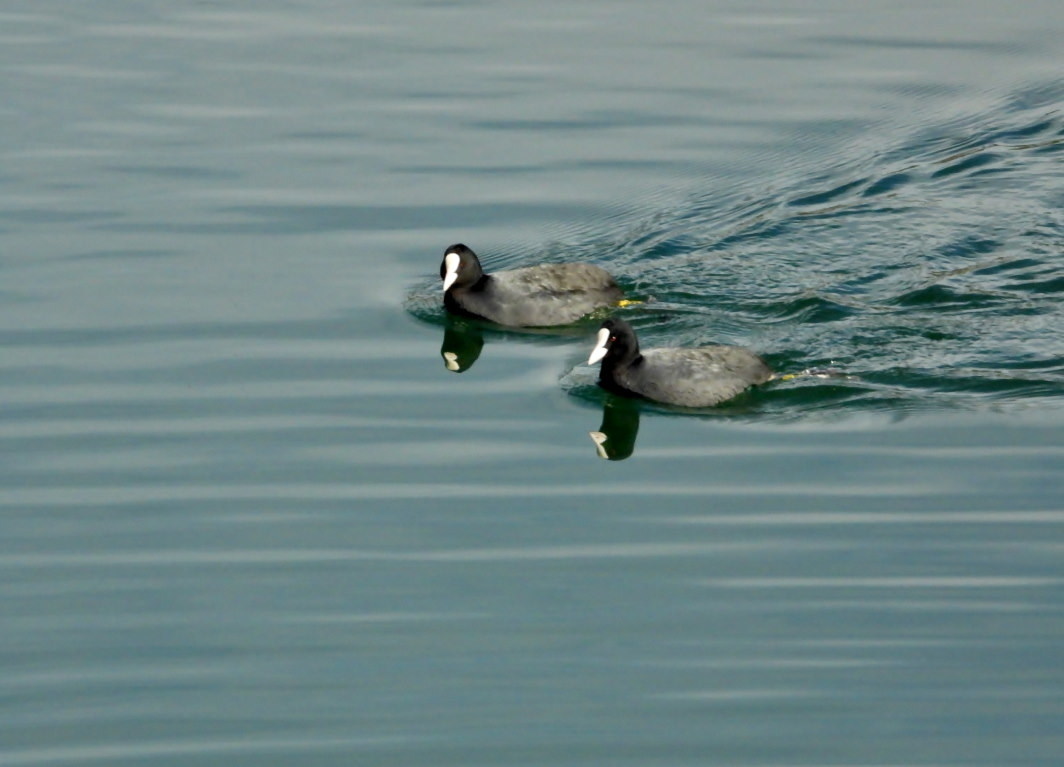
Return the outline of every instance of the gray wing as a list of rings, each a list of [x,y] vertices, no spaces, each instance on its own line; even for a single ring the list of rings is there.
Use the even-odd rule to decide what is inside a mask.
[[[731,399],[752,385],[763,383],[771,379],[772,371],[758,356],[740,347],[714,346],[692,349],[655,349],[644,351],[644,363],[637,382],[641,388],[636,390],[645,396],[661,401],[688,407],[707,407]]]
[[[539,326],[567,324],[575,321],[598,308],[610,306],[620,300],[623,294],[612,277],[604,270],[589,264],[548,264],[492,274],[494,283],[490,299],[494,313],[502,319],[496,320],[510,325]]]

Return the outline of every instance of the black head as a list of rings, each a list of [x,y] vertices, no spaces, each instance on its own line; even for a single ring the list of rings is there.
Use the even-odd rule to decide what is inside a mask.
[[[466,287],[476,284],[484,275],[477,255],[464,244],[459,243],[450,246],[446,249],[440,269],[440,275],[443,282],[445,292],[454,287]]]
[[[631,326],[623,320],[612,318],[603,321],[597,334],[596,345],[589,358],[588,364],[593,364],[598,361],[605,359],[604,364],[621,364],[631,362],[639,356],[639,347],[637,338]]]

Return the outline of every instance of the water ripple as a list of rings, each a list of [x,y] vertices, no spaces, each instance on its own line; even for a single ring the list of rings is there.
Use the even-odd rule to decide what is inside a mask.
[[[8,750],[3,753],[4,763],[13,767],[23,765],[105,763],[168,759],[180,757],[217,758],[256,754],[266,757],[281,754],[291,754],[293,758],[326,752],[369,749],[375,750],[407,740],[387,737],[349,737],[311,736],[296,738],[267,737],[259,733],[252,737],[214,739],[203,737],[184,740],[130,741],[126,739],[113,743],[89,743],[59,747]]]
[[[993,408],[1022,407],[1025,400],[1064,405],[1064,267],[1057,256],[1064,233],[1056,166],[1044,152],[1057,149],[1064,126],[1058,89],[1036,89],[1011,96],[995,109],[920,129],[912,139],[868,157],[864,144],[837,153],[829,169],[803,174],[800,168],[762,195],[713,194],[629,226],[627,233],[588,245],[620,254],[616,269],[623,279],[646,290],[654,301],[626,312],[648,344],[738,343],[756,348],[779,367],[836,368],[848,374],[850,407],[903,413],[944,407]],[[786,417],[790,390],[803,390],[802,407],[839,402],[839,381],[806,380],[775,387],[759,401],[762,409]]]

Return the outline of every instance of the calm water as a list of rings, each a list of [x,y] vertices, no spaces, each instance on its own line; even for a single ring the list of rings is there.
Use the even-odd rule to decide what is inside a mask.
[[[1064,11],[1058,0],[1006,4],[938,3],[648,3],[304,2],[163,4],[97,1],[0,4],[0,765],[246,765],[1060,765],[1064,744]],[[494,268],[571,258],[604,265],[644,304],[624,310],[647,344],[743,343],[795,377],[696,415],[604,396],[586,365],[593,326],[520,334],[443,316],[436,273],[444,246],[468,243]],[[457,353],[464,371],[448,372],[440,352]],[[608,436],[599,457],[590,430]]]

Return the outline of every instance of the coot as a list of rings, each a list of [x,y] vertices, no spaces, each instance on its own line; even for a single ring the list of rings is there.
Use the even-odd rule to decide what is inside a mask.
[[[688,407],[708,407],[730,399],[752,385],[761,384],[773,378],[773,373],[763,360],[748,350],[732,346],[710,346],[698,348],[655,348],[641,352],[635,332],[627,322],[613,317],[605,321],[598,332],[596,345],[588,360],[589,365],[601,360],[599,386],[615,393],[640,396],[657,402]]]
[[[485,274],[476,254],[464,244],[455,244],[446,249],[440,271],[444,292],[444,305],[453,313],[482,318],[502,325],[518,327],[535,327],[570,324],[599,308],[617,305],[624,295],[610,274],[599,267],[584,263],[547,264]]]

